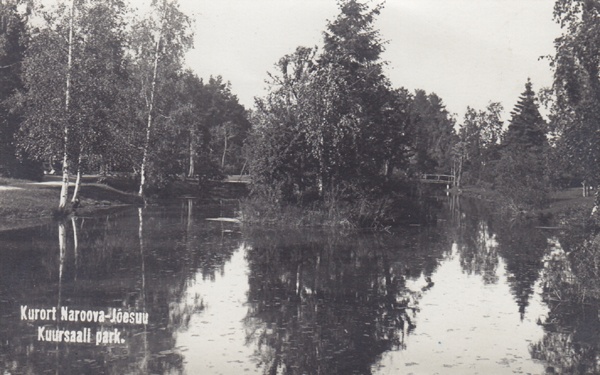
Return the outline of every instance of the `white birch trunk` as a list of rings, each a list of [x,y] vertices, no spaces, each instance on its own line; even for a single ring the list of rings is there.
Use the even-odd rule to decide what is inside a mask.
[[[80,189],[81,183],[81,173],[82,153],[83,152],[81,149],[79,156],[78,155],[77,173],[74,191],[72,197],[71,202],[74,203],[78,200],[78,194]]]
[[[75,217],[73,215],[71,218],[73,233],[74,256],[75,269],[77,272],[78,264],[79,253],[78,246],[78,229]],[[77,280],[77,273],[75,273],[75,280]]]
[[[144,193],[144,187],[146,178],[145,174],[146,172],[148,155],[151,132],[152,127],[154,100],[157,76],[158,63],[160,50],[160,46],[162,35],[162,30],[159,29],[156,44],[153,71],[150,96],[148,107],[148,111],[146,133],[146,137],[143,151],[143,155],[140,174],[141,175],[140,184],[138,195],[143,197]]]
[[[64,132],[63,136],[64,148],[63,152],[62,181],[59,205],[59,209],[64,209],[66,206],[68,198],[69,172],[68,144],[69,138],[69,125],[70,93],[72,62],[73,36],[74,1],[75,0],[71,0],[70,9],[69,31],[68,42],[68,51],[67,70],[65,94],[65,112],[67,120],[64,125]]]
[[[225,164],[225,160],[228,146],[228,137],[227,130],[226,126],[223,127],[224,133],[224,146],[221,163],[221,168],[223,169]]]
[[[189,147],[189,164],[188,177],[193,177],[195,173],[195,148],[196,143],[195,140],[196,136],[195,135],[195,131],[191,130],[190,134]]]
[[[319,129],[319,148],[318,152],[319,162],[319,171],[317,185],[319,195],[320,199],[324,197],[325,169],[324,152],[324,136],[321,129]]]

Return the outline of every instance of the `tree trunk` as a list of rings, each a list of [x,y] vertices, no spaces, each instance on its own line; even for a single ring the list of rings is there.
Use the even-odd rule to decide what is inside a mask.
[[[319,129],[318,155],[319,169],[317,185],[319,195],[320,199],[324,197],[324,194],[326,174],[325,156],[324,137],[323,130]]]
[[[456,175],[454,179],[454,183],[455,187],[459,188],[461,183],[462,172],[463,162],[463,158],[462,155],[459,159],[458,168],[456,172]]]
[[[227,153],[228,141],[227,129],[224,125],[223,131],[224,129],[224,148],[222,156],[221,164],[221,168],[224,169],[226,153]]]
[[[389,160],[385,160],[383,164],[383,172],[382,172],[387,181],[388,180],[391,174],[391,171],[390,164]]]
[[[57,308],[60,309],[62,302],[62,284],[67,247],[67,235],[65,222],[62,220],[59,224],[59,269],[58,292],[58,299]]]
[[[160,46],[162,35],[162,30],[159,30],[156,43],[153,71],[150,96],[148,107],[148,111],[146,133],[146,137],[144,145],[140,176],[140,185],[138,195],[143,197],[144,193],[145,178],[150,140],[152,125],[154,100],[157,76],[158,63],[160,51]]]
[[[80,189],[81,183],[81,172],[82,154],[83,150],[80,150],[80,153],[78,157],[77,168],[77,173],[74,191],[72,196],[71,203],[76,203],[78,199],[78,194]]]
[[[73,231],[73,237],[74,255],[75,271],[77,271],[79,265],[78,260],[79,262],[78,233],[78,229],[76,219],[73,215],[71,218],[72,227]],[[75,280],[77,280],[77,273],[75,273]]]
[[[63,141],[64,143],[62,173],[63,173],[59,205],[59,209],[64,209],[66,206],[68,198],[69,172],[68,144],[69,138],[69,125],[70,95],[72,60],[73,38],[74,0],[71,0],[70,9],[69,31],[68,42],[68,51],[67,70],[65,94],[65,115],[66,120],[64,124]]]
[[[68,169],[68,157],[66,147],[63,153],[62,179],[59,205],[59,209],[65,209],[67,203],[68,197],[69,174]],[[64,139],[65,144],[68,140],[68,130],[65,125]]]
[[[192,129],[190,133],[189,148],[189,164],[188,177],[193,177],[195,173],[195,150],[196,146],[195,139],[195,133]]]

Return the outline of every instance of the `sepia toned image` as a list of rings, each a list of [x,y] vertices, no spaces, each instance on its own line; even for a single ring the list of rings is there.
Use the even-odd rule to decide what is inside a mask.
[[[600,374],[600,0],[90,0],[0,0],[0,374],[38,374],[340,375],[350,374]]]

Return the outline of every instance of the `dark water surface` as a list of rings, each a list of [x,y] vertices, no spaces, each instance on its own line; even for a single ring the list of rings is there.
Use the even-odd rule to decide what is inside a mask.
[[[411,374],[595,373],[598,369],[598,308],[593,306],[561,310],[558,285],[573,279],[557,233],[494,221],[473,202],[443,202],[435,226],[402,228],[391,234],[354,234],[313,231],[248,230],[234,222],[205,219],[236,216],[234,204],[209,205],[186,199],[168,205],[127,209],[99,217],[79,218],[29,229],[0,232],[0,373],[8,374]]]

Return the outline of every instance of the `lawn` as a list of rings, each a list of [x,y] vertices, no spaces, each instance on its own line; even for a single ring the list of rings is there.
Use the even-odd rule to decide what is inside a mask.
[[[0,230],[27,226],[42,222],[52,218],[58,207],[60,190],[60,184],[56,181],[48,181],[41,183],[33,183],[28,181],[0,178]],[[122,205],[141,203],[140,198],[132,194],[126,193],[103,184],[93,183],[84,183],[80,191],[80,206],[77,210],[78,213],[90,213],[104,208]],[[72,185],[69,190],[71,197],[73,190]]]

